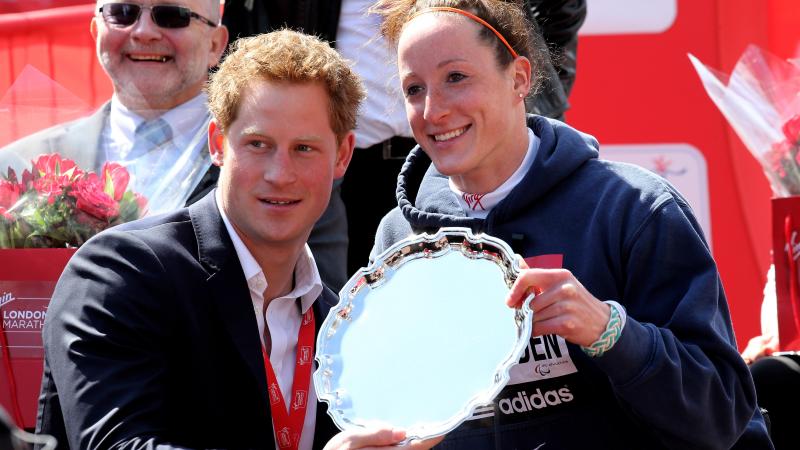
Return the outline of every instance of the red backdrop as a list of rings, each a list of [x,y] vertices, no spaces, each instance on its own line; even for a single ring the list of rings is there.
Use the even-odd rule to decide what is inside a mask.
[[[93,13],[93,3],[19,13],[0,14],[0,124],[0,146],[39,129],[86,114],[87,109],[92,109],[108,99],[112,92],[110,82],[97,61],[94,50],[94,43],[89,31],[89,22]],[[54,80],[42,94],[41,79]],[[41,78],[33,76],[35,71],[41,72]],[[26,77],[19,77],[27,67]],[[37,92],[37,96],[33,97],[30,92]],[[15,81],[14,89],[9,89]]]
[[[667,31],[647,34],[607,34],[580,37],[578,75],[567,118],[575,127],[594,134],[603,144],[686,143],[700,150],[706,160],[713,248],[728,296],[740,348],[759,331],[759,309],[770,255],[769,187],[759,167],[706,95],[686,55],[690,51],[706,64],[728,73],[747,44],[754,43],[782,57],[794,57],[800,32],[800,11],[795,0],[676,0],[677,16]],[[111,85],[96,60],[88,25],[95,2],[44,0],[32,3],[0,1],[0,122],[0,146],[31,132],[95,108],[111,96]],[[38,81],[30,66],[56,82],[41,99],[19,94]],[[31,104],[49,106],[60,112],[32,115],[26,108],[9,109],[9,105]],[[27,84],[19,82],[12,91],[8,90],[28,66]],[[44,3],[70,6],[28,12]],[[590,9],[601,1],[589,1]]]
[[[686,55],[689,51],[710,67],[729,73],[747,44],[754,43],[784,58],[794,57],[800,35],[800,11],[795,0],[677,0],[677,18],[668,30],[656,34],[602,35],[582,36],[579,43],[577,80],[571,99],[573,107],[566,115],[569,123],[596,136],[602,144],[687,143],[701,150],[707,162],[713,247],[730,305],[739,347],[743,348],[749,338],[760,333],[760,306],[766,271],[770,262],[770,189],[760,167],[728,125],[706,94]]]

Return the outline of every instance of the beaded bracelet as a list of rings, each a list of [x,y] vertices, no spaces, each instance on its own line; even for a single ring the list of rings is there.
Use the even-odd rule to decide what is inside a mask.
[[[615,302],[607,302],[610,307],[610,317],[608,322],[604,331],[598,339],[588,347],[580,346],[584,353],[591,357],[599,357],[612,348],[616,343],[621,335],[623,326],[623,321],[618,308],[622,308]]]

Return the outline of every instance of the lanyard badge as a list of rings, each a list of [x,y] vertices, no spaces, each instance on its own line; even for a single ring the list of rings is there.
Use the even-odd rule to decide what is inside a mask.
[[[276,442],[280,449],[294,450],[298,448],[303,428],[309,395],[310,381],[314,350],[315,318],[311,307],[302,317],[302,321],[298,334],[296,359],[290,401],[288,408],[282,394],[273,368],[265,349],[262,344],[262,352],[267,380],[269,401],[271,410]]]

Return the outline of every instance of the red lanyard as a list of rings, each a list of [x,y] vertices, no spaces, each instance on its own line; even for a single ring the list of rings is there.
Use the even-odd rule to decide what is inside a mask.
[[[303,428],[309,394],[311,370],[314,350],[315,320],[313,310],[310,308],[302,317],[302,323],[298,332],[296,361],[293,379],[292,389],[291,408],[288,410],[269,358],[262,344],[262,351],[268,387],[268,394],[272,415],[276,442],[280,449],[294,450],[298,449]]]

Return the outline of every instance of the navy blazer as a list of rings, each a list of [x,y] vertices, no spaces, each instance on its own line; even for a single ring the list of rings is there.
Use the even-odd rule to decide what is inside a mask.
[[[58,282],[48,312],[43,331],[45,365],[36,431],[56,435],[62,448],[87,449],[114,448],[275,448],[260,341],[248,286],[230,238],[218,211],[213,191],[196,204],[168,214],[130,222],[98,234],[76,252]],[[318,403],[314,448],[322,448],[337,430],[326,413],[326,405]],[[326,287],[314,305],[318,328],[337,296]]]

